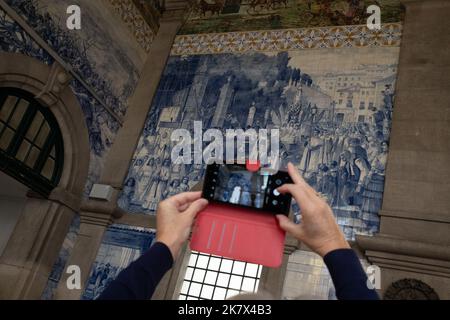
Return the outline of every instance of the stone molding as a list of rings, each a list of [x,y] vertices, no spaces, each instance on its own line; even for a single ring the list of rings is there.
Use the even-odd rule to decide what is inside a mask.
[[[450,251],[447,246],[421,242],[405,239],[389,235],[378,234],[372,237],[357,235],[356,240],[358,246],[364,250],[368,256],[368,252],[383,252],[385,253],[403,256],[416,257],[420,259],[431,259],[443,261],[448,264],[449,272],[450,275]]]
[[[68,86],[73,77],[70,74],[64,67],[57,62],[54,62],[51,67],[48,77],[47,81],[42,89],[39,93],[35,95],[35,98],[39,100],[45,95],[49,97],[45,100],[49,106],[56,104],[60,95],[64,89]]]
[[[433,222],[450,223],[450,215],[439,214],[426,212],[426,213],[422,212],[404,211],[392,210],[388,210],[382,209],[379,213],[380,216],[398,218],[410,219],[428,221]]]

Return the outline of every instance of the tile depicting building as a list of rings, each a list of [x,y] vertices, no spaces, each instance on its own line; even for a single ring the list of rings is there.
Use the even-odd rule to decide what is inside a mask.
[[[168,63],[157,92],[119,201],[122,208],[132,212],[153,214],[159,201],[172,194],[188,190],[202,179],[204,166],[198,165],[172,165],[170,159],[171,133],[178,128],[185,128],[192,131],[194,120],[202,121],[203,128],[217,128],[224,133],[227,128],[278,128],[280,132],[280,152],[284,162],[292,161],[316,190],[322,194],[333,207],[339,222],[348,238],[353,240],[356,233],[372,234],[378,231],[378,212],[381,206],[392,110],[397,60],[399,51],[397,47],[374,47],[306,50],[301,51],[206,55],[172,56]]]
[[[405,13],[399,0],[193,0],[189,11],[187,2],[175,0],[76,0],[83,9],[83,29],[72,33],[65,26],[67,0],[0,0],[0,85],[3,91],[21,89],[55,117],[64,147],[64,157],[58,157],[62,178],[55,181],[50,194],[37,196],[29,181],[15,195],[21,210],[2,209],[2,228],[8,231],[0,258],[0,297],[7,299],[95,299],[116,275],[145,251],[155,239],[155,212],[158,202],[174,194],[189,190],[202,181],[205,165],[176,165],[171,162],[171,133],[181,127],[192,133],[194,121],[201,121],[203,129],[279,129],[282,164],[291,160],[305,178],[330,204],[347,238],[360,249],[362,262],[379,265],[382,272],[381,294],[386,298],[448,298],[449,275],[448,226],[448,111],[445,106],[448,99],[448,56],[442,43],[448,43],[448,0],[405,1]],[[278,298],[297,299],[311,293],[319,298],[335,299],[335,291],[322,260],[287,237],[281,269],[262,268],[257,284]],[[159,299],[177,298],[190,254],[186,249],[154,295]],[[80,265],[82,269],[82,290],[69,290],[65,285],[68,265]],[[366,7],[372,4],[380,5],[382,22],[381,30],[368,30]],[[95,182],[112,188],[112,196],[106,200],[88,196]],[[22,180],[2,170],[0,178],[10,178],[19,185]],[[15,212],[15,224],[4,224],[10,212]],[[301,221],[301,210],[294,203],[293,211]],[[406,49],[400,53],[400,40]]]

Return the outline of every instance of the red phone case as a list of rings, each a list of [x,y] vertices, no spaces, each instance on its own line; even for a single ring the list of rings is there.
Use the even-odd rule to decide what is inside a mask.
[[[279,226],[276,217],[272,214],[263,212],[249,208],[244,208],[227,204],[214,203],[210,203],[203,211],[198,214],[193,230],[190,246],[191,250],[222,256],[237,260],[263,265],[269,267],[280,267],[282,260],[284,247],[285,233]]]

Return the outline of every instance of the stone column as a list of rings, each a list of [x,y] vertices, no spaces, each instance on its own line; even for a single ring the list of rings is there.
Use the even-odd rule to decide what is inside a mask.
[[[124,180],[128,172],[130,162],[133,156],[146,120],[153,98],[155,94],[168,57],[169,57],[174,39],[182,23],[187,2],[179,1],[176,3],[169,1],[166,5],[166,9],[160,21],[160,27],[149,52],[148,57],[141,74],[141,77],[133,95],[130,99],[123,127],[119,132],[111,149],[108,154],[103,172],[101,178],[101,182],[121,190]]]
[[[394,281],[406,278],[413,278],[424,282],[434,289],[441,299],[450,298],[450,174],[450,37],[450,2],[441,0],[417,1],[403,1],[406,7],[406,14],[403,32],[389,153],[381,218],[380,233],[373,237],[357,237],[357,241],[371,262],[381,267],[381,294]]]
[[[117,207],[117,200],[142,131],[144,127],[146,118],[153,98],[155,94],[175,37],[182,23],[186,1],[169,1],[166,5],[166,10],[161,18],[159,30],[153,42],[136,88],[133,95],[130,99],[125,120],[123,126],[119,132],[111,149],[108,153],[99,183],[113,187],[113,194],[109,200],[99,200],[89,199],[82,204],[80,231],[70,257],[65,267],[76,264],[81,270],[81,282],[82,286],[80,290],[68,290],[66,283],[69,274],[64,273],[59,283],[55,299],[79,299],[85,288],[86,282],[89,277],[91,268],[99,249],[104,234],[108,226],[115,220],[123,217],[134,221],[137,225],[148,224],[148,216],[134,219]],[[162,299],[165,295],[165,289],[159,284],[157,294]],[[163,279],[162,283],[168,286],[172,271]]]
[[[282,294],[286,273],[289,257],[294,251],[298,249],[298,241],[292,237],[288,235],[286,238],[282,264],[279,268],[273,268],[263,267],[261,274],[259,286],[257,291],[263,291],[271,294],[274,299],[278,300],[282,298]]]
[[[57,289],[55,293],[54,299],[61,300],[78,300],[84,291],[86,283],[89,277],[92,263],[95,259],[105,231],[111,221],[103,215],[98,215],[91,213],[83,213],[81,216],[80,227],[76,242],[71,255],[65,266],[65,270],[67,270],[68,266],[75,265],[80,268],[81,284],[82,284],[80,289],[69,289],[67,286],[67,279],[70,275],[65,272],[63,273]]]
[[[50,66],[44,64],[36,59],[17,53],[0,52],[0,86],[21,88],[34,95],[36,99],[54,115],[58,123],[64,143],[64,168],[58,185],[51,193],[47,199],[42,197],[31,191],[27,194],[26,204],[17,223],[0,260],[0,299],[39,299],[46,285],[53,265],[58,256],[62,244],[69,229],[73,217],[79,211],[89,165],[89,144],[88,133],[83,112],[75,96],[69,86],[70,76],[57,61]],[[33,29],[25,24],[24,29],[31,34]],[[14,19],[18,19],[17,14],[13,12]]]
[[[0,259],[0,299],[39,299],[47,283],[48,277],[75,212],[70,208],[55,201],[30,196],[27,200],[22,214],[16,226]]]
[[[89,199],[82,204],[80,216],[80,226],[74,247],[68,260],[55,293],[55,299],[74,300],[79,299],[84,291],[91,270],[92,264],[95,260],[105,232],[107,228],[113,221],[114,217],[119,217],[123,214],[117,206],[115,202]],[[80,270],[81,289],[69,289],[67,286],[67,280],[70,275],[65,272],[70,265],[78,266]],[[111,198],[117,199],[117,193]]]

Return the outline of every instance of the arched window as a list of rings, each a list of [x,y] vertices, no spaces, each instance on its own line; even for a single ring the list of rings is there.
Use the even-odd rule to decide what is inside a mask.
[[[48,108],[43,107],[30,93],[16,88],[0,88],[0,170],[15,178],[43,196],[47,197],[53,188],[57,186],[62,172],[64,154],[62,137],[59,127],[55,118]]]

